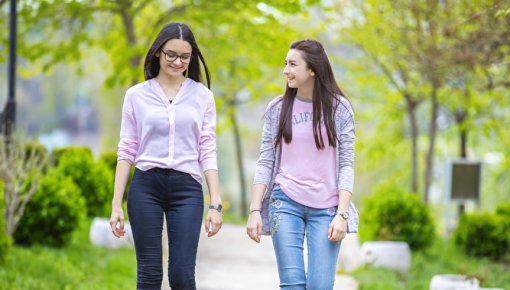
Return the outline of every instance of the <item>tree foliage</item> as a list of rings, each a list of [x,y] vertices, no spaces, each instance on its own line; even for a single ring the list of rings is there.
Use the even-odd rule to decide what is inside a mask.
[[[105,75],[104,84],[107,89],[124,89],[143,80],[143,63],[146,52],[160,29],[168,22],[184,22],[192,28],[210,69],[212,77],[212,88],[215,94],[218,113],[218,128],[220,132],[231,127],[235,136],[240,179],[244,180],[241,137],[242,125],[236,114],[239,104],[272,98],[282,92],[283,82],[278,81],[285,55],[291,42],[302,37],[311,37],[310,29],[300,22],[307,21],[308,8],[321,2],[316,0],[301,1],[297,0],[286,1],[272,0],[260,2],[246,0],[232,1],[220,0],[216,1],[202,0],[187,1],[137,0],[119,0],[115,1],[95,0],[73,1],[46,1],[34,4],[30,1],[19,1],[20,32],[19,45],[20,56],[32,65],[22,67],[22,73],[27,76],[38,72],[40,67],[44,73],[50,71],[59,63],[76,63],[77,73],[84,73],[89,65],[100,62]],[[103,130],[106,137],[118,131],[120,113],[114,120],[111,113],[102,117],[113,131]],[[117,97],[102,98],[103,105],[116,108],[119,113],[123,96],[117,93]]]
[[[382,110],[393,112],[402,111],[398,120],[381,121],[380,125],[400,126],[404,136],[411,140],[412,180],[412,191],[418,191],[419,181],[419,171],[423,170],[422,193],[426,201],[432,178],[436,143],[442,128],[451,128],[458,131],[461,146],[458,155],[466,155],[467,132],[489,125],[488,135],[495,133],[500,125],[490,121],[492,117],[507,120],[503,115],[509,105],[507,92],[508,82],[504,79],[510,68],[508,60],[510,15],[508,11],[510,4],[506,1],[491,0],[479,1],[408,1],[371,0],[365,1],[353,1],[350,6],[342,2],[337,8],[336,18],[343,18],[337,26],[342,41],[355,47],[363,53],[354,59],[361,63],[364,85],[385,88],[373,93]],[[425,166],[419,166],[420,156],[424,156]],[[439,127],[440,117],[447,121]],[[378,119],[387,119],[388,115],[382,115]],[[425,150],[420,149],[425,144]],[[402,127],[401,122],[407,123]]]

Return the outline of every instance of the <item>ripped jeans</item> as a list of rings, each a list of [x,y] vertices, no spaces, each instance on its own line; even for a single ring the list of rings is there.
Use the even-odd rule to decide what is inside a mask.
[[[337,262],[341,242],[332,242],[328,240],[328,230],[331,222],[335,216],[336,208],[317,209],[302,205],[294,201],[285,195],[278,184],[274,185],[270,202],[269,213],[272,241],[276,256],[280,282],[280,289],[293,290],[333,290]],[[308,258],[307,273],[305,274],[303,247],[305,234],[307,242]]]

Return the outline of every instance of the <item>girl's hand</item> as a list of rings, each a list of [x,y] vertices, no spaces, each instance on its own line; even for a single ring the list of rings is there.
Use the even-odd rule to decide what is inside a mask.
[[[254,241],[258,243],[260,243],[261,234],[262,230],[262,221],[260,213],[260,211],[254,211],[250,213],[247,223],[247,233],[250,238]]]
[[[110,220],[111,230],[112,228],[112,233],[115,237],[120,238],[120,237],[125,235],[124,224],[124,215],[123,211],[122,206],[113,206],[112,208],[112,212]]]
[[[330,224],[330,226],[328,232],[328,239],[333,242],[337,242],[342,240],[346,237],[347,225],[347,220],[346,220],[339,215],[336,215],[335,217]]]
[[[205,222],[205,229],[208,234],[208,237],[215,236],[213,235],[217,234],[220,229],[222,225],[222,213],[218,212],[218,210],[214,209],[208,209],[208,210]]]

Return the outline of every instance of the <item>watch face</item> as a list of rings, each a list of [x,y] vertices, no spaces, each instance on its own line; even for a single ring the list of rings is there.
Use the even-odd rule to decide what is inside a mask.
[[[218,206],[213,205],[209,205],[209,209],[214,209],[221,213],[223,208],[221,204],[216,205]]]
[[[347,220],[349,216],[348,212],[346,212],[342,214],[342,217]]]

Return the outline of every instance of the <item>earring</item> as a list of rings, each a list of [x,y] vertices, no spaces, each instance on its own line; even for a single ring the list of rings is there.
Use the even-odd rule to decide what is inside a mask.
[[[311,76],[315,76],[315,73],[313,72],[311,72]]]

